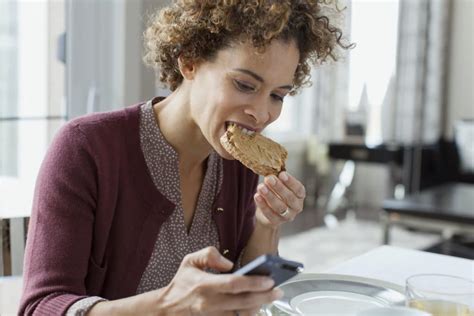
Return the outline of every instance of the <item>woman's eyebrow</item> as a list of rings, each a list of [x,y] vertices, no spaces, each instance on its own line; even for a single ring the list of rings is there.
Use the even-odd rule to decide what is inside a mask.
[[[262,77],[250,70],[240,68],[236,68],[235,71],[238,71],[246,74],[251,76],[258,81],[264,83],[264,79]],[[294,87],[291,85],[284,85],[277,88],[290,90]]]

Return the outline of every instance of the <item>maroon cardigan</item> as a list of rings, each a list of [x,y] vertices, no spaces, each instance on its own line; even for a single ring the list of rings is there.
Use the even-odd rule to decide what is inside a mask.
[[[148,263],[161,225],[176,207],[156,189],[149,173],[140,147],[139,128],[140,104],[118,111],[88,115],[71,121],[60,130],[51,145],[40,170],[37,180],[25,256],[23,293],[19,311],[19,315],[61,315],[76,301],[84,297],[96,295],[112,300],[135,295],[141,277]],[[224,173],[222,187],[212,209],[212,215],[218,229],[221,251],[226,257],[235,262],[248,241],[254,226],[255,205],[252,199],[259,177],[236,161],[224,160],[223,167]]]

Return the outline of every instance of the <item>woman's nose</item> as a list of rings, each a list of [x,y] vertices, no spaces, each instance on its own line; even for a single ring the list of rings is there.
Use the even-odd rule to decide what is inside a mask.
[[[245,109],[245,113],[253,118],[254,121],[257,126],[265,126],[269,120],[270,120],[271,116],[269,109],[269,105],[264,102],[255,102],[249,106]]]

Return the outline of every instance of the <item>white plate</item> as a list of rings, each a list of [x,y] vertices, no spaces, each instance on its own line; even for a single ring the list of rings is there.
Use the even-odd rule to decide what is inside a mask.
[[[372,279],[343,275],[326,274],[303,274],[279,286],[285,293],[282,299],[275,301],[272,306],[267,307],[265,311],[267,315],[311,315],[340,316],[353,316],[362,311],[379,307],[402,306],[405,301],[404,288],[391,283]]]
[[[432,314],[419,310],[411,309],[413,308],[403,307],[381,307],[360,312],[355,316],[382,316],[380,315],[387,316],[432,316]]]
[[[365,295],[355,293],[339,291],[319,291],[317,292],[311,292],[299,295],[290,300],[290,305],[292,309],[303,315],[318,314],[324,315],[331,314],[342,316],[351,316],[358,312],[377,307],[381,307],[385,306],[384,302],[381,302],[376,298],[369,297]]]

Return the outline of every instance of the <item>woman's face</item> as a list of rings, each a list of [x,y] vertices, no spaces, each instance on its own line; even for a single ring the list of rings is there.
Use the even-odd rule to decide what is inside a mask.
[[[194,78],[190,81],[191,116],[210,145],[223,157],[227,159],[233,159],[220,144],[219,138],[225,133],[226,125],[230,122],[234,122],[248,130],[260,133],[263,129],[278,118],[282,109],[283,98],[287,95],[292,88],[293,80],[299,59],[299,52],[294,42],[274,41],[263,53],[258,54],[255,48],[247,44],[236,44],[231,47],[219,51],[213,61],[198,64],[196,70]]]

